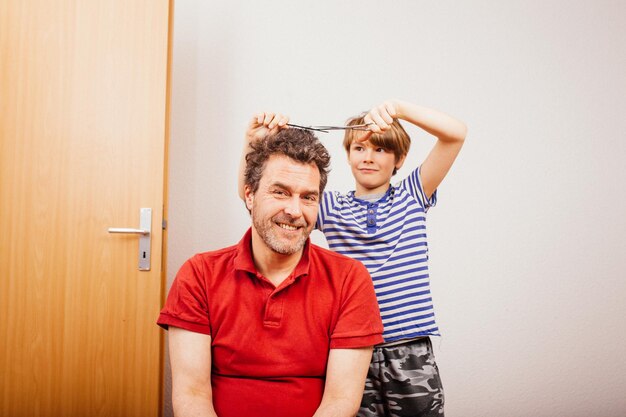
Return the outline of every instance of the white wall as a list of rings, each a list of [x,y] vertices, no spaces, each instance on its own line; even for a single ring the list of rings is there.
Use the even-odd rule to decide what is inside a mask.
[[[178,0],[175,10],[172,121],[169,184],[169,281],[183,261],[195,253],[234,244],[249,226],[248,215],[236,192],[237,165],[246,123],[255,111],[270,110],[284,112],[300,124],[335,124],[390,97],[398,97],[443,110],[468,123],[470,133],[456,165],[439,189],[439,205],[428,213],[431,271],[437,316],[444,336],[434,342],[445,389],[447,416],[626,416],[626,272],[626,220],[626,46],[626,3],[619,1],[422,1],[315,1],[214,2]],[[350,190],[352,179],[340,147],[341,134],[320,134],[334,157],[329,189]],[[434,139],[412,128],[414,146],[399,178],[423,159]]]

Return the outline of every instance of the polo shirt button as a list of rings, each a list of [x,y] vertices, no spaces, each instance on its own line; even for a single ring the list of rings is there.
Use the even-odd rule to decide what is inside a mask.
[[[368,213],[370,214],[374,214],[374,210],[369,210]]]

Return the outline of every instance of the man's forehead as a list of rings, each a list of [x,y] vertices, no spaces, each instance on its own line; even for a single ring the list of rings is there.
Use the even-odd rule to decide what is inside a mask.
[[[261,178],[261,182],[265,182],[267,186],[274,184],[285,186],[296,185],[305,186],[319,190],[320,178],[319,168],[313,163],[303,163],[295,160],[284,155],[272,155],[267,161]]]

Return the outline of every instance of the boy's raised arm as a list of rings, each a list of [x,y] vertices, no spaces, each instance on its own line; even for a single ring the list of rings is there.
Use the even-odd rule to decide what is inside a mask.
[[[366,123],[373,123],[370,127],[371,133],[380,133],[389,129],[394,118],[402,119],[415,125],[438,138],[437,142],[421,165],[421,176],[425,195],[429,198],[434,192],[445,177],[455,160],[464,142],[467,132],[467,128],[465,124],[449,115],[439,111],[400,100],[389,100],[372,109],[364,118]],[[360,140],[367,140],[370,135],[366,135]]]
[[[278,113],[266,112],[262,112],[254,115],[250,121],[246,133],[239,167],[238,184],[238,193],[240,198],[244,200],[245,173],[246,165],[246,155],[251,149],[250,144],[270,134],[273,134],[284,128],[288,128],[287,124],[289,120],[288,116]]]

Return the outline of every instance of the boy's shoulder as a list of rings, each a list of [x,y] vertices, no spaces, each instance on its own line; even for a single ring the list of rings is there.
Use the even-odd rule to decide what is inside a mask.
[[[336,190],[325,190],[323,193],[324,196],[332,197],[337,198],[354,198],[354,195],[355,191],[353,190],[346,192],[344,192]]]

